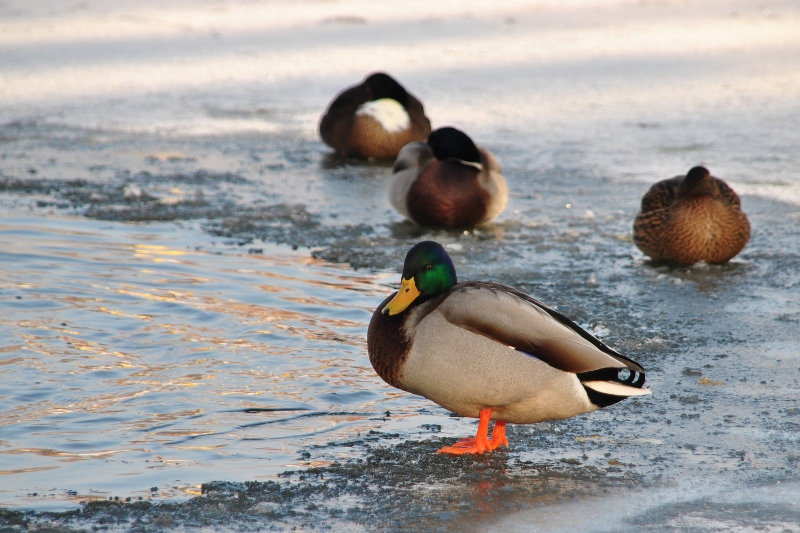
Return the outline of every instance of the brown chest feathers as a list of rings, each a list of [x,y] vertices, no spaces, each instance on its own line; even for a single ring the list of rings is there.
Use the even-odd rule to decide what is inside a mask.
[[[477,225],[485,218],[491,198],[488,192],[479,183],[479,170],[457,162],[445,160],[435,160],[430,162],[421,170],[408,192],[407,201],[409,216],[420,225],[429,226],[465,227]]]
[[[407,335],[404,324],[407,313],[391,316],[382,315],[381,310],[397,293],[393,293],[382,302],[374,312],[369,325],[367,337],[367,343],[370,362],[378,375],[391,386],[405,390],[400,384],[401,370],[412,348],[413,340]]]

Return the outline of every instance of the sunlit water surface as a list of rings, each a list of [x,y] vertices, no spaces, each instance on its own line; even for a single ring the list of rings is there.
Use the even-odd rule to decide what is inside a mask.
[[[304,446],[334,442],[369,431],[388,411],[397,420],[415,413],[422,402],[386,387],[374,374],[365,355],[365,330],[374,302],[389,290],[381,284],[386,275],[360,273],[273,245],[261,245],[259,254],[230,250],[198,235],[192,226],[99,223],[78,217],[26,217],[15,213],[0,220],[3,277],[0,287],[0,331],[3,374],[0,453],[1,503],[39,507],[117,495],[151,497],[150,487],[158,487],[157,497],[197,493],[198,483],[219,468],[217,476],[261,480],[292,465],[307,466],[297,455]],[[331,447],[329,458],[342,457]]]

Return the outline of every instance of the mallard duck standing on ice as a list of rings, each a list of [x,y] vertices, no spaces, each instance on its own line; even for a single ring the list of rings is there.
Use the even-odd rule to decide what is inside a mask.
[[[423,396],[457,414],[480,419],[476,437],[462,440],[438,451],[453,454],[485,453],[507,443],[506,423],[527,424],[572,417],[614,404],[630,396],[646,395],[644,368],[605,345],[561,314],[513,288],[490,282],[457,282],[455,268],[445,249],[434,241],[423,241],[411,248],[405,259],[400,289],[381,303],[372,316],[367,338],[370,361],[379,376],[392,386]],[[491,418],[496,420],[491,438],[488,433]]]

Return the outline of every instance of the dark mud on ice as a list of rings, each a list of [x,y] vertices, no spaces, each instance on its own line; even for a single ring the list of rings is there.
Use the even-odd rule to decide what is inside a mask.
[[[625,471],[627,465],[603,467],[582,466],[578,460],[550,463],[524,461],[503,452],[481,457],[452,458],[434,453],[445,443],[443,439],[432,438],[422,441],[410,441],[394,446],[368,444],[364,457],[329,466],[282,474],[276,481],[235,483],[213,482],[202,485],[203,496],[180,503],[101,501],[91,502],[75,512],[61,513],[4,512],[3,520],[8,531],[16,526],[39,530],[70,531],[88,527],[114,530],[157,531],[164,529],[217,528],[235,531],[280,530],[298,527],[304,529],[337,530],[356,528],[372,531],[434,531],[443,527],[475,529],[507,513],[598,495],[614,494],[642,483],[640,476]],[[546,436],[534,436],[533,441],[544,444]],[[376,433],[367,438],[379,441],[382,435]],[[366,442],[352,443],[363,448]]]
[[[259,531],[311,530],[332,531],[480,531],[510,517],[513,525],[502,530],[574,531],[575,515],[598,531],[712,531],[735,528],[793,532],[800,513],[795,497],[797,484],[790,484],[779,495],[767,494],[771,501],[741,499],[731,487],[720,496],[678,495],[681,485],[656,471],[668,459],[656,456],[645,465],[610,459],[602,466],[587,465],[588,456],[547,461],[521,459],[514,449],[480,457],[449,457],[434,453],[448,440],[433,438],[387,446],[380,443],[384,436],[377,432],[351,443],[364,457],[319,468],[284,472],[275,481],[238,483],[219,481],[202,484],[202,495],[180,503],[114,500],[89,502],[76,511],[56,513],[6,510],[0,514],[2,531],[155,531],[178,530]],[[569,428],[547,427],[511,432],[514,439],[524,438],[539,450],[547,450],[555,437],[587,442]],[[564,509],[552,523],[537,524],[536,516],[563,505]],[[757,492],[761,484],[780,486],[782,475],[752,485]],[[597,516],[584,516],[596,510]]]

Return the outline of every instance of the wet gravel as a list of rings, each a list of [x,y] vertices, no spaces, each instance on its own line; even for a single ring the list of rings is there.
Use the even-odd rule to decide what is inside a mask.
[[[628,465],[615,461],[604,467],[586,466],[578,458],[549,462],[523,460],[503,452],[481,457],[452,457],[434,454],[446,441],[438,438],[410,441],[394,446],[355,442],[365,456],[325,467],[286,472],[273,482],[210,482],[202,486],[203,495],[181,503],[128,502],[116,500],[90,502],[78,510],[64,513],[43,513],[4,511],[0,518],[4,531],[44,531],[115,530],[138,531],[188,530],[220,527],[231,531],[286,530],[293,529],[335,531],[359,528],[370,531],[407,531],[412,523],[416,531],[435,531],[443,527],[474,530],[503,514],[595,495],[611,494],[641,484],[641,476],[631,472]],[[382,435],[375,431],[368,439],[380,442]],[[533,435],[533,440],[541,443],[546,437]]]

